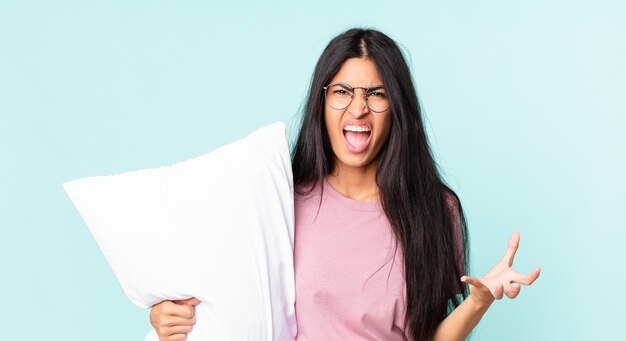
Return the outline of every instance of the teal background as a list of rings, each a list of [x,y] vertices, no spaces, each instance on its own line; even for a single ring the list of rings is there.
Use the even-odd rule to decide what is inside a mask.
[[[539,264],[543,269],[541,278],[514,301],[504,300],[493,305],[474,333],[473,340],[626,340],[623,289],[626,284],[623,262],[624,215],[626,124],[626,4],[622,1],[318,1],[303,3],[280,1],[238,3],[191,1],[0,1],[0,340],[141,340],[149,329],[148,312],[134,306],[127,300],[89,232],[60,186],[69,179],[158,166],[192,157],[244,136],[258,127],[277,120],[287,121],[294,133],[298,111],[305,96],[314,65],[324,46],[333,36],[354,25],[379,28],[400,43],[407,54],[425,114],[433,148],[449,182],[462,199],[470,225],[473,273],[481,276],[503,255],[510,231],[521,230],[523,240],[514,266],[526,273]]]

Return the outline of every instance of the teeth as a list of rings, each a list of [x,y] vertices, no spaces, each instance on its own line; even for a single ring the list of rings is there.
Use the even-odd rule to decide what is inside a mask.
[[[347,125],[344,129],[344,130],[356,132],[369,132],[371,129],[369,127],[365,126],[359,126]]]

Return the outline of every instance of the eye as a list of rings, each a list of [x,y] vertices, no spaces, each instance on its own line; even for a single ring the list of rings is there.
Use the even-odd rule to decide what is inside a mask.
[[[369,96],[382,99],[387,97],[386,93],[383,91],[379,90],[375,91],[377,90],[373,91],[371,91],[368,96],[369,98]]]
[[[341,87],[336,87],[332,89],[332,94],[338,96],[344,97],[348,97],[352,96],[352,93],[349,91]]]

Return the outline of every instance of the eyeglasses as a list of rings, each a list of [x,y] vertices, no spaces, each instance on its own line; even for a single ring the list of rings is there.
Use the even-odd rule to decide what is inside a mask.
[[[391,106],[384,86],[380,85],[367,88],[361,87],[352,87],[343,83],[335,83],[324,87],[325,93],[325,99],[327,104],[334,109],[338,110],[342,110],[348,107],[351,103],[354,97],[355,89],[361,89],[364,91],[366,104],[370,111],[381,113],[385,111]]]

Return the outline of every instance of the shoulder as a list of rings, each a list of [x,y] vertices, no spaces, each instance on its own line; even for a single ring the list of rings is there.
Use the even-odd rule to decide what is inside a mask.
[[[453,224],[459,224],[460,220],[460,202],[458,197],[455,192],[445,187],[443,194],[444,203],[447,210],[452,220]]]
[[[311,198],[318,197],[322,191],[320,182],[306,182],[308,183],[296,184],[294,187],[295,191],[294,196],[296,202],[301,201],[306,201]]]
[[[318,208],[321,203],[321,198],[322,190],[320,184],[310,183],[306,183],[304,184],[296,184],[294,192],[294,203],[297,216],[298,215],[313,208]]]
[[[465,244],[466,236],[464,236],[465,233],[461,207],[459,197],[451,190],[447,188],[444,191],[444,200],[447,211],[447,215],[450,220],[450,225],[452,229],[453,244],[455,251],[455,257],[457,261],[457,266],[459,273],[464,274],[465,272],[465,250],[467,246]]]

